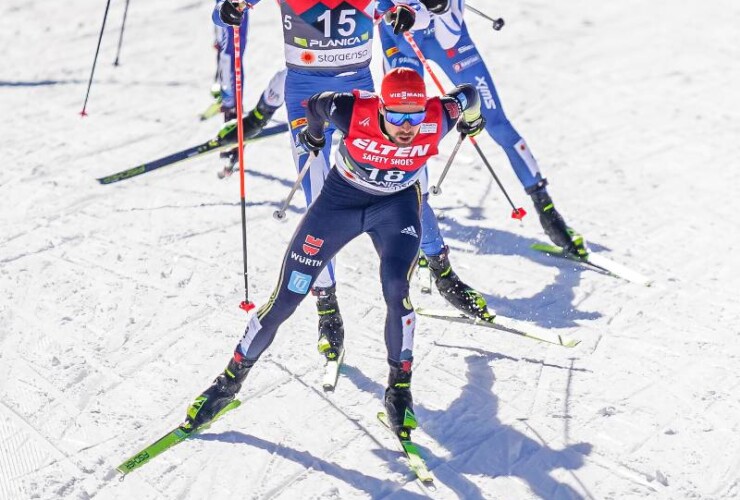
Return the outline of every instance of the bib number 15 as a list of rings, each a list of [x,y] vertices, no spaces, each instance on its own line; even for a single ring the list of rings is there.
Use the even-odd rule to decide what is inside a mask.
[[[355,20],[352,16],[356,14],[356,9],[344,9],[338,12],[327,9],[322,15],[317,18],[323,25],[323,33],[324,37],[329,38],[332,36],[332,14],[338,14],[338,18],[335,22],[337,26],[337,33],[341,36],[346,37],[353,34],[357,25]]]

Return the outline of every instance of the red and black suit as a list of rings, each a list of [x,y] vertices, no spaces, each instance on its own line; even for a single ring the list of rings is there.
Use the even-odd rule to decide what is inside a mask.
[[[415,316],[409,297],[409,280],[417,259],[421,234],[420,212],[421,192],[417,177],[429,158],[436,154],[439,142],[454,126],[463,110],[478,104],[478,94],[472,86],[462,85],[446,96],[427,99],[426,118],[412,144],[406,148],[395,145],[384,132],[378,97],[368,92],[338,93],[327,92],[313,96],[307,103],[308,131],[315,137],[322,137],[325,122],[329,122],[344,134],[335,162],[319,196],[310,207],[297,229],[285,255],[277,286],[267,303],[254,314],[236,351],[235,358],[254,362],[271,343],[280,324],[290,316],[309,291],[320,271],[343,246],[362,233],[368,233],[380,258],[380,274],[387,311],[385,330],[388,360],[392,366],[411,365]]]

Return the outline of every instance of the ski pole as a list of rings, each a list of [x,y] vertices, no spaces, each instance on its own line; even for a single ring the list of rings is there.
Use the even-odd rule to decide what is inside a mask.
[[[286,219],[286,210],[289,205],[291,200],[298,188],[301,184],[303,179],[309,170],[313,162],[319,156],[319,152],[316,152],[306,163],[300,172],[288,195],[279,209],[273,212],[273,216],[275,219],[281,221]]]
[[[511,216],[514,219],[520,220],[526,215],[526,211],[521,207],[517,208],[514,204],[480,148],[474,138],[468,135],[468,138],[479,154],[484,163],[488,168],[513,210]],[[436,85],[440,93],[444,95],[444,87],[429,64],[428,61],[416,43],[410,32],[405,32],[404,37],[411,47]]]
[[[451,165],[453,160],[459,149],[466,135],[461,133],[459,138],[444,168],[436,185],[431,186],[429,190],[432,194],[437,195],[441,194],[441,185]]]
[[[119,39],[116,56],[114,63],[114,66],[119,66],[119,60],[122,44],[123,36],[125,28],[129,3],[130,0],[126,0],[123,18],[120,32]]]
[[[496,31],[500,31],[504,27],[505,23],[503,18],[494,19],[486,14],[475,8],[467,3],[466,8],[476,14],[492,22],[492,28]]]
[[[240,26],[233,26],[234,59],[235,73],[235,83],[238,149],[240,180],[241,210],[242,237],[243,257],[243,268],[245,292],[245,300],[241,302],[239,307],[248,312],[256,306],[249,299],[248,272],[247,247],[246,214],[245,191],[244,154],[244,134],[242,116],[243,116],[242,99],[242,74],[241,45]]]
[[[83,117],[87,116],[86,107],[88,100],[90,92],[92,82],[100,47],[105,26],[109,9],[110,4],[110,0],[108,0],[106,6],[103,20],[97,44],[97,46],[91,71],[90,77],[84,102],[82,110],[79,114]]]

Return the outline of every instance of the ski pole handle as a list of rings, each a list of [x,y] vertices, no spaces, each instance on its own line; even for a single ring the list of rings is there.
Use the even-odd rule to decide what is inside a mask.
[[[453,160],[457,153],[460,148],[463,141],[466,136],[465,134],[461,133],[459,138],[444,168],[436,185],[430,186],[430,192],[435,195],[441,194],[441,185],[451,165]]]
[[[301,185],[303,179],[309,170],[312,164],[318,157],[320,153],[316,152],[313,157],[307,161],[303,168],[300,172],[287,197],[284,201],[280,209],[274,211],[272,217],[279,221],[282,221],[286,219],[286,210],[299,186]]]

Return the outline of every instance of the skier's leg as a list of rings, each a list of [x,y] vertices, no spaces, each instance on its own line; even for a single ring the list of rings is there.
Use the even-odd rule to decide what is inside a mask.
[[[283,105],[285,99],[284,95],[285,81],[287,69],[285,68],[276,73],[271,79],[255,107],[247,113],[244,119],[244,134],[245,138],[252,138],[260,133],[270,120],[279,107]]]
[[[225,370],[204,393],[200,395],[188,409],[185,430],[191,431],[209,421],[235,397],[251,368],[273,341],[278,328],[294,311],[309,292],[312,284],[328,261],[348,242],[362,232],[362,210],[356,209],[355,189],[350,187],[337,174],[330,177],[325,188],[326,196],[319,196],[300,223],[285,254],[277,285],[267,302],[251,315],[243,336]]]
[[[426,57],[436,62],[448,76],[454,84],[469,83],[477,87],[481,100],[481,111],[486,120],[486,131],[504,150],[514,171],[525,189],[535,185],[542,177],[538,164],[524,140],[506,117],[492,77],[482,58],[469,35],[467,28],[463,23],[461,37],[453,49],[443,50],[436,41],[431,41],[425,45],[424,50]]]
[[[410,388],[412,370],[415,315],[409,296],[409,281],[417,261],[421,230],[420,212],[421,202],[421,189],[417,183],[414,187],[390,196],[374,205],[367,211],[366,226],[381,260],[380,271],[383,293],[386,304],[385,340],[387,349],[389,368],[389,380],[385,395],[385,404],[390,423],[399,436],[408,438],[409,433],[416,425],[413,409],[413,401]]]
[[[294,160],[300,173],[310,158],[297,146],[296,136],[306,123],[304,102],[315,93],[327,90],[334,91],[351,91],[352,89],[373,90],[372,76],[369,70],[363,70],[346,77],[330,77],[311,75],[289,70],[286,79],[286,103],[291,132]],[[344,329],[336,295],[335,274],[335,260],[332,259],[314,283],[312,293],[317,297],[318,327],[318,349],[329,359],[336,357],[343,347]],[[324,180],[330,169],[333,127],[326,127],[325,132],[326,144],[319,157],[312,161],[309,171],[303,180],[302,186],[307,205],[311,205],[317,193],[321,190]]]
[[[452,51],[444,51],[435,40],[429,43],[425,53],[440,66],[455,84],[468,82],[476,86],[481,98],[481,111],[486,120],[486,131],[504,150],[514,171],[527,193],[531,196],[542,226],[549,238],[572,254],[579,256],[587,255],[588,249],[583,238],[578,232],[567,226],[562,216],[556,209],[546,188],[547,180],[543,177],[538,164],[525,141],[515,129],[505,114],[492,77],[468,33],[467,27],[463,25],[460,39]],[[461,47],[466,47],[466,51],[460,52]]]
[[[220,54],[219,59],[219,82],[221,87],[222,105],[222,111],[224,114],[224,121],[230,120],[236,117],[236,101],[234,57],[234,51],[233,34],[232,29],[224,28],[217,26],[216,29]],[[247,42],[248,12],[245,12],[240,28],[241,54],[243,55]]]

